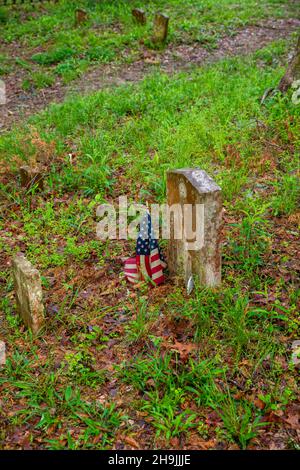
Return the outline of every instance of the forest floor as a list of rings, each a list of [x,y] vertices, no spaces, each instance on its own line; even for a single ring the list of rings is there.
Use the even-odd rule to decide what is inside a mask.
[[[154,449],[300,449],[298,370],[292,359],[294,341],[299,339],[299,194],[300,108],[291,101],[291,91],[285,97],[274,93],[262,106],[260,101],[265,89],[276,86],[285,68],[300,22],[295,2],[263,2],[241,1],[237,16],[235,1],[223,0],[217,9],[211,1],[175,1],[147,2],[147,14],[152,15],[159,3],[171,16],[170,36],[165,48],[157,51],[148,39],[152,28],[133,25],[127,2],[107,2],[90,10],[91,21],[76,32],[65,27],[73,21],[74,10],[67,1],[41,6],[20,6],[0,27],[0,71],[7,85],[8,105],[1,107],[0,166],[0,337],[7,345],[7,365],[0,370],[0,449]],[[181,280],[168,276],[164,285],[154,288],[144,284],[129,286],[124,277],[123,259],[134,254],[135,244],[129,240],[100,241],[96,237],[96,207],[103,202],[117,203],[121,194],[136,202],[164,202],[167,169],[198,166],[206,170],[222,188],[224,205],[222,286],[213,290],[196,285],[189,297]],[[41,272],[46,316],[45,327],[36,337],[23,326],[16,312],[11,269],[12,256],[21,250]],[[44,191],[21,189],[18,168],[22,162],[39,163],[45,175]]]

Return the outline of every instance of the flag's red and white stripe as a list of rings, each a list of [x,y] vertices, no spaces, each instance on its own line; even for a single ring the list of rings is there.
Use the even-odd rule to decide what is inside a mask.
[[[136,258],[130,258],[125,261],[125,274],[128,280],[133,283],[136,283],[142,280],[152,279],[153,282],[158,285],[164,282],[164,277],[163,270],[166,266],[166,263],[163,262],[160,257],[159,251],[156,247],[156,249],[152,250],[150,256],[144,255],[137,255]]]
[[[125,267],[124,269],[125,275],[129,282],[135,283],[139,281],[140,279],[140,277],[137,266],[136,259],[135,257],[131,257],[133,258],[128,258],[125,262]]]

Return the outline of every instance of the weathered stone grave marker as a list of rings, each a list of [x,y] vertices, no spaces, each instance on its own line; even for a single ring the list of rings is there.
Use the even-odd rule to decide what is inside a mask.
[[[19,168],[21,182],[21,186],[27,189],[29,189],[35,186],[37,190],[43,190],[43,175],[41,171],[37,166],[33,168],[27,165],[23,166]]]
[[[222,212],[221,189],[206,172],[198,168],[188,168],[169,171],[167,175],[167,196],[169,209],[174,204],[181,209],[183,216],[183,222],[181,228],[171,211],[168,262],[170,272],[183,277],[188,287],[189,279],[198,277],[200,284],[213,287],[219,285],[221,281],[221,262],[220,229]],[[176,227],[178,228],[181,236],[176,236]]]
[[[31,328],[34,333],[38,332],[44,321],[44,307],[42,301],[42,293],[41,280],[39,272],[25,257],[22,253],[15,255],[13,262],[13,272],[17,309],[24,322],[27,327]]]
[[[88,20],[88,13],[84,10],[79,8],[75,10],[75,26],[78,26],[84,23]]]
[[[158,12],[155,16],[154,21],[154,25],[152,41],[157,44],[161,44],[165,42],[167,37],[168,31],[169,17],[166,15]]]
[[[6,361],[6,346],[4,342],[0,340],[0,367],[5,365]]]
[[[132,14],[136,21],[140,24],[145,25],[146,23],[146,15],[144,10],[139,8],[136,8],[132,9]]]

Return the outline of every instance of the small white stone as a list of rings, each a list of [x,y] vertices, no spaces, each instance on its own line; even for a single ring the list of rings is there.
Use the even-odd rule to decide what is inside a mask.
[[[194,281],[192,276],[190,276],[189,280],[188,278],[187,287],[187,294],[190,295],[194,288]]]

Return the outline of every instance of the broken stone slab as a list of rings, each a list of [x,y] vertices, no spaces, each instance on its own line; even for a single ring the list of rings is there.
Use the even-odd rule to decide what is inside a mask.
[[[21,252],[13,258],[13,274],[17,308],[18,313],[22,318],[25,325],[35,333],[37,333],[44,323],[44,307],[42,301],[42,290],[40,273],[26,258]]]
[[[152,41],[157,44],[161,43],[161,44],[165,42],[167,38],[168,30],[169,18],[167,15],[157,12],[154,19],[154,24]]]
[[[4,366],[6,362],[6,346],[4,342],[0,340],[0,367]]]
[[[88,13],[84,10],[79,8],[75,10],[75,26],[79,26],[81,24],[85,23],[88,19]]]
[[[21,184],[21,187],[26,188],[27,190],[35,186],[37,190],[43,190],[43,175],[41,171],[37,166],[33,168],[27,165],[25,165],[19,168]]]
[[[213,287],[221,284],[221,229],[222,207],[221,189],[207,173],[199,168],[186,168],[167,172],[167,200],[170,213],[170,237],[168,251],[168,265],[171,273],[184,279],[188,288],[191,283],[190,279],[198,280],[201,285]],[[177,210],[181,215],[181,221],[174,215]]]
[[[136,8],[132,9],[132,14],[136,21],[140,24],[145,25],[146,23],[146,14],[144,10],[139,8]]]

